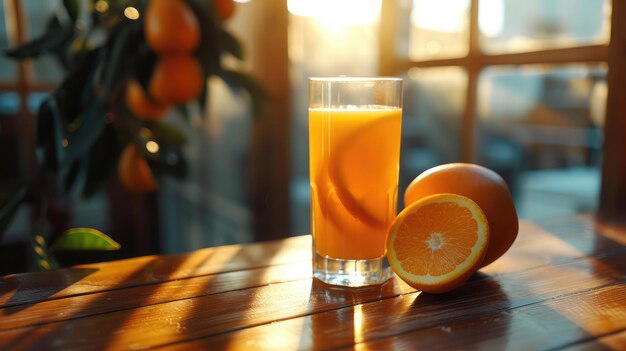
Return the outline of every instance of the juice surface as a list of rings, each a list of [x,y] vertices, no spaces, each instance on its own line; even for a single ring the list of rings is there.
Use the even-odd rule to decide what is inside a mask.
[[[309,130],[311,197],[311,225],[316,251],[321,255],[344,259],[368,259],[380,257],[385,254],[385,242],[388,228],[396,215],[396,208],[401,126],[401,108],[372,108],[363,109],[309,109]]]

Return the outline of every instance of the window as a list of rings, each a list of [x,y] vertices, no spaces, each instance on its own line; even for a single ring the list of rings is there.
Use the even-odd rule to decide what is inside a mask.
[[[514,194],[521,217],[534,219],[596,209],[600,187],[603,131],[607,89],[608,50],[611,8],[610,1],[582,0],[442,0],[437,2],[424,0],[383,1],[380,42],[380,72],[386,75],[401,75],[405,77],[403,143],[400,190],[422,171],[437,164],[462,161],[482,164],[495,170],[505,178]]]

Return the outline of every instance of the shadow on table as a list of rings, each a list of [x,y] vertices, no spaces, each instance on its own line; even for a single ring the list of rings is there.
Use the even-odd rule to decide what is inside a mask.
[[[409,308],[404,311],[402,318],[403,324],[408,325],[400,333],[401,337],[394,337],[383,340],[375,346],[390,347],[398,347],[414,345],[427,348],[465,347],[478,338],[485,340],[489,338],[491,332],[487,330],[478,333],[474,324],[486,316],[497,316],[497,322],[492,331],[506,336],[510,328],[511,320],[508,310],[512,307],[509,296],[498,280],[488,275],[478,272],[466,284],[450,292],[442,294],[432,294],[422,293],[414,298]],[[500,345],[506,345],[507,341],[503,340]]]
[[[8,349],[45,349],[53,345],[59,349],[82,348],[90,348],[97,344],[100,349],[105,349],[115,339],[111,336],[132,317],[137,308],[124,308],[120,309],[108,308],[114,304],[112,303],[120,298],[120,287],[143,286],[143,292],[141,296],[129,293],[126,299],[133,299],[133,306],[143,306],[145,301],[156,292],[165,276],[159,278],[159,274],[168,274],[184,263],[185,257],[181,256],[177,259],[155,258],[136,268],[133,272],[115,286],[108,287],[105,291],[91,291],[98,297],[83,306],[72,315],[67,317],[62,321],[51,322],[40,325],[29,332],[24,332],[6,345]]]
[[[73,267],[49,272],[41,272],[24,274],[20,273],[0,278],[0,303],[1,307],[12,307],[11,309],[5,310],[5,314],[13,314],[26,309],[36,303],[47,300],[53,297],[58,293],[75,284],[98,270],[95,268],[75,268]]]

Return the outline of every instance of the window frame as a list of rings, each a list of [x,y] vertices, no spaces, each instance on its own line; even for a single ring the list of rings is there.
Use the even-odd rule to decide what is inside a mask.
[[[626,86],[626,52],[617,44],[626,42],[626,26],[618,19],[626,18],[626,3],[612,0],[611,29],[611,38],[607,44],[598,44],[502,54],[489,54],[481,51],[479,41],[480,35],[478,19],[479,0],[470,0],[469,17],[468,51],[465,56],[453,58],[411,61],[398,58],[395,51],[396,45],[395,24],[398,13],[396,0],[383,0],[381,14],[380,37],[380,57],[379,74],[384,75],[393,75],[414,68],[423,68],[456,66],[465,69],[467,73],[467,86],[462,121],[462,131],[460,147],[461,161],[472,162],[475,158],[478,80],[482,70],[488,67],[505,65],[512,66],[531,64],[593,64],[604,63],[609,67],[607,75],[609,96],[607,102],[604,137],[601,191],[599,213],[611,217],[623,215],[626,211],[626,142],[623,136],[626,132],[626,119],[618,117],[626,114],[626,101],[619,98],[618,90],[610,87]]]

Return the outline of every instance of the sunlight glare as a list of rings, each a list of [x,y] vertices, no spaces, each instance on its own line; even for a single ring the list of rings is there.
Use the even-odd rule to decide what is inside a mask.
[[[146,149],[151,153],[157,153],[159,150],[159,144],[153,141],[148,141],[146,144]]]
[[[468,0],[441,0],[437,1],[413,0],[413,9],[411,13],[411,23],[417,28],[441,32],[458,32],[464,29],[468,16]]]
[[[479,9],[478,20],[481,33],[486,36],[494,38],[502,34],[504,22],[504,5],[502,0],[481,0],[479,3]]]
[[[135,7],[129,6],[124,9],[124,15],[129,19],[133,20],[137,20],[140,16],[139,12]]]
[[[377,19],[380,12],[382,0],[320,0],[316,1],[304,0],[288,0],[288,10],[292,15],[310,17],[317,20],[329,30],[340,30],[356,24],[367,24]]]
[[[360,305],[355,305],[353,310],[354,316],[353,315],[354,323],[354,343],[360,343],[364,341],[363,334],[363,318],[362,305],[358,304]]]

